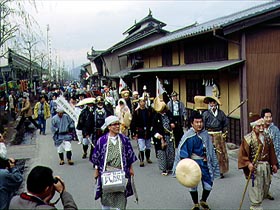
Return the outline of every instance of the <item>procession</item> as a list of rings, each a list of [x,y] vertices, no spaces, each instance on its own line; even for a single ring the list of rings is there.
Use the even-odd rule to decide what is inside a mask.
[[[280,133],[279,60],[280,50],[279,27],[280,1],[232,1],[204,2],[187,1],[145,2],[145,7],[137,1],[133,7],[126,1],[113,2],[109,1],[68,1],[19,2],[8,0],[0,3],[0,26],[1,41],[0,72],[0,209],[129,209],[188,209],[195,210],[226,209],[251,210],[276,209],[280,204],[280,176],[278,170],[280,166]],[[165,18],[179,22],[175,30],[171,30],[172,23],[164,23]],[[125,30],[120,21],[138,17],[142,17],[132,23],[125,23]],[[62,58],[56,47],[65,42]],[[41,28],[42,18],[47,18],[46,30]],[[118,41],[113,40],[115,32],[123,37]],[[74,23],[69,32],[69,22]],[[191,9],[197,13],[185,12]]]
[[[127,198],[138,192],[132,180],[134,176],[134,168],[139,167],[145,170],[145,166],[151,164],[158,168],[158,172],[163,176],[175,177],[185,188],[189,188],[190,195],[193,202],[193,210],[204,209],[210,209],[207,200],[212,188],[215,179],[227,179],[227,174],[229,170],[229,161],[226,144],[227,132],[227,116],[218,108],[221,103],[216,96],[205,96],[199,97],[190,116],[185,112],[185,106],[178,98],[179,94],[174,91],[170,94],[170,101],[164,102],[162,95],[167,94],[160,85],[159,90],[160,95],[148,98],[144,96],[148,89],[144,86],[142,95],[136,91],[130,92],[127,87],[119,91],[121,95],[114,99],[111,88],[106,86],[102,88],[99,95],[93,95],[91,91],[80,88],[77,83],[76,88],[69,89],[72,85],[64,87],[65,92],[55,86],[49,92],[43,91],[39,98],[39,102],[35,104],[34,113],[39,125],[35,121],[34,127],[39,129],[39,135],[46,135],[46,120],[50,119],[53,144],[57,151],[58,157],[57,164],[63,167],[64,163],[75,167],[75,162],[72,158],[72,153],[79,153],[80,157],[92,165],[92,173],[97,186],[95,199],[101,201],[102,209],[116,208],[126,210]],[[276,141],[280,135],[279,129],[275,125],[272,132],[271,126],[272,112],[268,109],[264,109],[259,118],[251,122],[252,132],[245,136],[239,151],[238,162],[238,168],[243,170],[249,183],[248,190],[251,205],[250,209],[262,209],[261,204],[263,199],[275,200],[270,192],[271,174],[277,172],[279,156],[279,148]],[[14,201],[14,197],[11,202],[11,209],[23,208],[18,204],[14,204],[22,201]],[[28,100],[26,96],[20,114],[28,113],[29,109],[24,110]],[[75,143],[80,145],[80,151],[73,151],[72,147]],[[198,194],[198,186],[201,181],[204,190]],[[152,149],[155,153],[156,160],[151,159]],[[7,158],[7,152],[2,154],[1,160]],[[133,150],[132,145],[134,140],[138,148]],[[206,105],[204,110],[202,104]],[[154,160],[158,166],[154,165]]]

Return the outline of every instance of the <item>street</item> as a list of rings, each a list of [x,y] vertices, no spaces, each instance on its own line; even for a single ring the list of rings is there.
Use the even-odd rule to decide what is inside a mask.
[[[52,168],[55,175],[61,176],[66,185],[66,190],[72,194],[79,209],[101,209],[100,200],[94,201],[94,189],[93,168],[88,159],[82,159],[82,148],[76,141],[72,142],[74,167],[67,164],[59,166],[59,159],[54,146],[50,129],[50,118],[47,122],[47,129],[46,136],[41,135],[37,132],[36,144],[15,146],[8,147],[8,156],[18,158],[16,159],[29,158],[27,164],[29,169],[37,165],[44,165]],[[191,199],[188,189],[178,183],[177,180],[170,175],[166,177],[161,175],[157,163],[153,149],[152,158],[153,163],[148,165],[145,162],[145,167],[140,168],[138,160],[134,165],[136,186],[139,197],[139,204],[135,203],[134,196],[128,198],[127,209],[191,209],[193,205]],[[218,209],[222,210],[231,209],[238,209],[240,204],[241,199],[245,185],[245,179],[242,171],[237,169],[237,161],[235,157],[230,156],[230,171],[226,174],[224,179],[218,179],[214,181],[213,189],[208,199],[208,203],[211,209]],[[280,182],[279,173],[273,176],[272,186],[271,191],[275,198],[275,201],[265,200],[263,204],[264,209],[279,209],[280,203]],[[249,209],[250,204],[246,193],[242,209]],[[132,140],[134,150],[137,154],[136,142]],[[58,208],[62,208],[61,202],[58,206]],[[203,191],[199,188],[199,195]]]

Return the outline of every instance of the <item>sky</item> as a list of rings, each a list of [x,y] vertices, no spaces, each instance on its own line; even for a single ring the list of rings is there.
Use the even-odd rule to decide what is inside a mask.
[[[148,15],[150,9],[152,12],[153,17],[167,24],[164,30],[173,31],[191,24],[195,22],[201,23],[236,12],[267,2],[267,1],[256,0],[252,1],[246,0],[236,0],[232,1],[226,0],[219,0],[215,1],[209,0],[200,1],[198,0],[194,1],[186,0],[164,1],[156,0],[136,1],[132,0],[128,1],[114,0],[115,1],[79,0],[37,0],[37,12],[31,11],[43,32],[44,36],[47,41],[47,25],[49,25],[49,36],[51,40],[52,57],[57,56],[62,64],[64,61],[66,69],[79,66],[88,62],[87,58],[87,52],[90,52],[92,47],[96,50],[105,50],[125,38],[124,32],[133,25]]]

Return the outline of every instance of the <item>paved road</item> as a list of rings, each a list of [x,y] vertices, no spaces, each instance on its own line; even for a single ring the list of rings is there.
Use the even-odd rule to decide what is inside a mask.
[[[35,142],[37,144],[18,146],[12,146],[8,148],[8,155],[17,158],[27,158],[31,159],[27,163],[29,169],[38,164],[48,166],[52,168],[55,175],[61,176],[65,181],[67,190],[72,194],[80,210],[81,209],[100,209],[100,201],[94,201],[94,192],[93,169],[89,161],[81,158],[82,152],[81,146],[74,142],[72,143],[73,149],[73,159],[76,165],[72,166],[67,165],[61,166],[58,163],[58,156],[54,147],[50,130],[47,128],[47,135],[43,136],[37,133]],[[176,179],[169,176],[165,177],[161,175],[157,166],[157,162],[154,153],[152,153],[153,164],[145,165],[144,169],[139,167],[139,162],[134,164],[136,185],[139,196],[139,204],[134,203],[134,197],[129,197],[127,208],[130,209],[192,209],[192,202],[187,189],[179,184]],[[217,179],[214,183],[214,188],[210,195],[208,202],[212,209],[227,210],[225,209],[238,209],[245,184],[245,179],[241,170],[237,170],[236,154],[231,154],[230,163],[230,172],[226,174],[225,179]],[[272,191],[276,201],[265,200],[263,205],[265,209],[279,209],[280,203],[280,182],[279,175],[273,177]],[[249,209],[250,204],[246,195],[242,209]],[[135,151],[137,151],[135,141],[132,142]],[[47,125],[49,129],[50,119],[48,120]],[[62,208],[61,203],[57,207]]]

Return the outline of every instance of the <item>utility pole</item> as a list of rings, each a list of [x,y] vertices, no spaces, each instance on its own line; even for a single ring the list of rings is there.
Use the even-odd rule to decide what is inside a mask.
[[[48,67],[49,79],[53,78],[52,77],[52,52],[51,43],[51,39],[49,34],[50,28],[49,24],[47,24],[47,44],[48,60]]]

